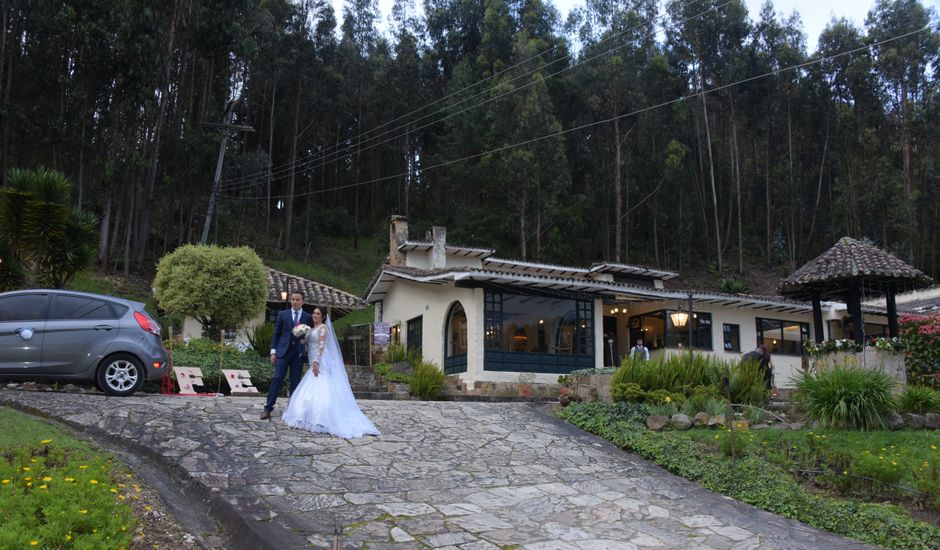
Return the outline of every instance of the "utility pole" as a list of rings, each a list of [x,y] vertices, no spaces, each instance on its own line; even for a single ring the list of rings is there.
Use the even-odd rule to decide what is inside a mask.
[[[212,192],[210,196],[204,227],[200,243],[206,245],[216,203],[220,190],[220,184],[223,162],[230,130],[235,129],[246,131],[254,131],[252,127],[241,125],[232,125],[231,122],[233,117],[234,109],[238,102],[239,98],[227,102],[222,124],[202,124],[206,126],[216,126],[221,128],[223,132],[213,182]]]

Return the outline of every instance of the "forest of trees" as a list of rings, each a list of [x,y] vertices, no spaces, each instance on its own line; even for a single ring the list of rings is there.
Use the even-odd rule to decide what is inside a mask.
[[[602,260],[645,264],[684,272],[709,268],[729,275],[758,263],[785,272],[820,253],[843,235],[869,239],[935,277],[940,276],[940,33],[935,12],[916,0],[876,0],[862,29],[843,19],[830,22],[811,52],[799,17],[778,14],[770,2],[750,16],[742,0],[668,0],[662,12],[658,0],[590,0],[565,21],[547,0],[425,0],[420,11],[413,0],[396,0],[384,34],[375,0],[346,0],[341,25],[327,0],[5,0],[0,38],[0,160],[3,169],[44,167],[65,172],[73,184],[72,202],[99,217],[97,265],[103,271],[151,273],[161,255],[202,236],[222,135],[228,135],[217,207],[208,241],[253,247],[264,255],[291,254],[317,248],[320,236],[381,236],[391,213],[407,215],[415,234],[432,225],[447,225],[449,242],[497,248],[502,256],[580,265]]]

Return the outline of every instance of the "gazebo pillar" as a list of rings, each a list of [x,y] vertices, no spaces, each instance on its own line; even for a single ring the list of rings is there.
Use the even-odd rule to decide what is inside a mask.
[[[886,294],[886,301],[889,337],[899,337],[899,329],[895,292],[893,289],[889,289]]]
[[[819,292],[815,290],[811,292],[811,296],[813,312],[813,319],[815,342],[819,343],[823,342],[824,338],[823,324],[822,317],[820,297]]]
[[[864,323],[861,305],[861,294],[860,283],[858,279],[854,279],[850,280],[847,303],[848,309],[853,321],[853,329],[854,341],[860,345],[864,345]]]

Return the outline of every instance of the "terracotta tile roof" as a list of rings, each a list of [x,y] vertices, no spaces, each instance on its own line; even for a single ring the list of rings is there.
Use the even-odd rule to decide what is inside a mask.
[[[892,287],[898,289],[922,288],[931,284],[933,279],[891,254],[873,245],[844,236],[835,245],[813,260],[805,264],[781,282],[777,290],[782,294],[796,296],[806,296],[812,290],[820,291],[823,295],[846,289],[850,280],[859,279],[866,294]]]
[[[298,289],[304,293],[304,304],[324,306],[340,309],[347,313],[352,310],[364,309],[368,305],[359,297],[344,291],[310,280],[283,272],[267,267],[268,297],[268,302],[284,302],[280,295],[283,290],[288,292]]]

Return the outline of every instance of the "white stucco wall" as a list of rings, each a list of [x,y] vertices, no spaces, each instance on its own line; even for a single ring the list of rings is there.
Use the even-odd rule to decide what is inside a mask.
[[[456,288],[452,285],[425,285],[399,279],[389,290],[383,301],[381,321],[394,325],[399,324],[401,343],[407,343],[407,322],[417,316],[422,316],[422,354],[424,359],[433,362],[443,369],[446,315],[454,301],[460,301],[468,318],[468,369],[472,359],[470,350],[478,347],[482,355],[483,298],[482,292],[475,289]]]
[[[265,322],[265,313],[263,309],[258,314],[244,325],[244,328],[237,329],[233,342],[242,343],[248,343],[247,331],[259,324]],[[196,319],[186,317],[183,322],[183,332],[182,337],[185,339],[197,339],[202,337],[202,325]]]

